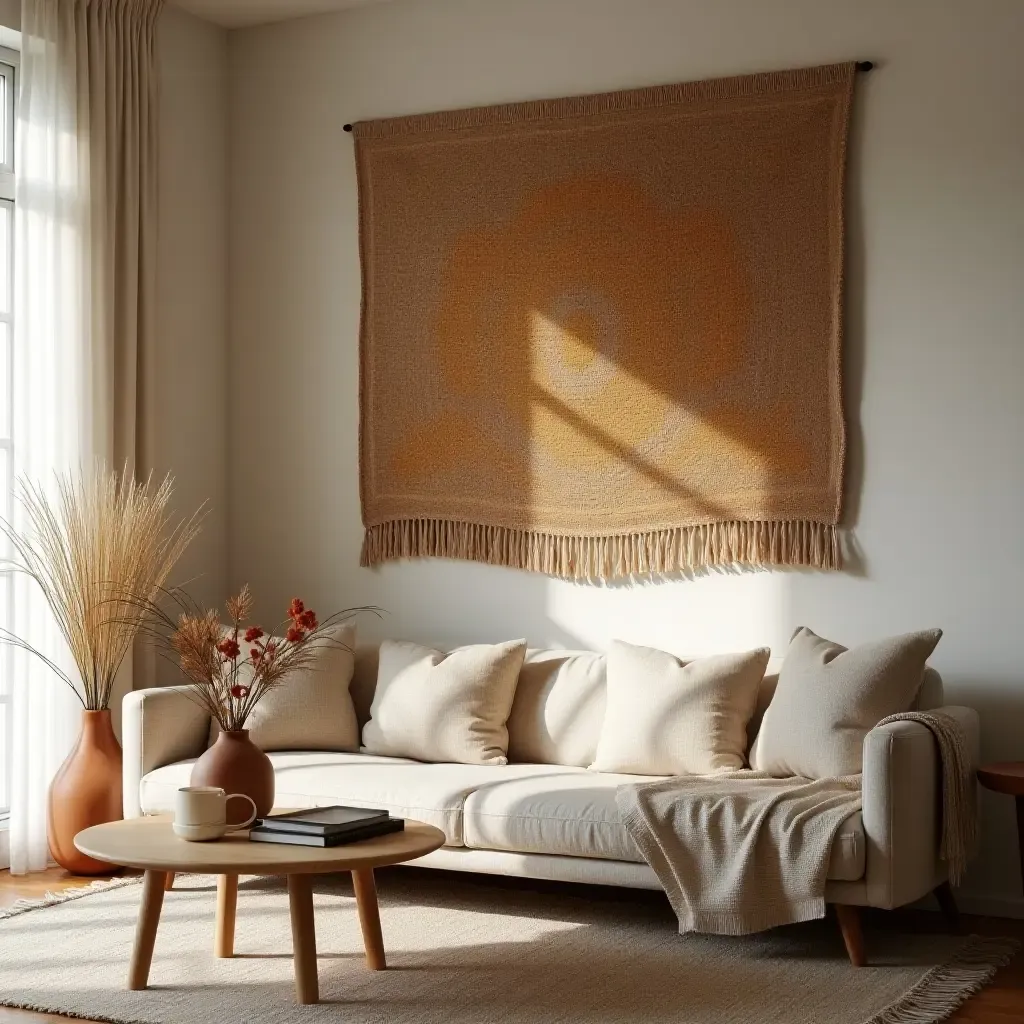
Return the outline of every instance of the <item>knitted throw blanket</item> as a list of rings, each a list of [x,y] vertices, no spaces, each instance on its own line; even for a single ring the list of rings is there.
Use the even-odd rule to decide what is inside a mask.
[[[625,826],[661,882],[678,917],[680,932],[743,934],[825,916],[825,889],[832,846],[841,824],[861,807],[861,775],[832,779],[773,778],[762,772],[740,770],[705,776],[686,776],[620,787],[616,799]],[[941,857],[947,862],[951,881],[957,884],[976,842],[976,791],[965,739],[957,721],[939,712],[909,712],[884,719],[880,725],[898,721],[916,721],[932,731],[938,745],[942,769],[942,822]]]
[[[845,443],[841,372],[844,176],[854,65],[841,64],[603,94],[360,122],[354,125],[363,284],[360,356],[360,478],[364,565],[429,556],[469,559],[572,578],[611,578],[735,564],[839,567]]]

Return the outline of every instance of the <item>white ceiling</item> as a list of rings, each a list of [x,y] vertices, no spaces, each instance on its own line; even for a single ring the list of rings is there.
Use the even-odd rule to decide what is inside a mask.
[[[172,0],[176,5],[209,21],[231,28],[247,26],[339,10],[386,0]]]

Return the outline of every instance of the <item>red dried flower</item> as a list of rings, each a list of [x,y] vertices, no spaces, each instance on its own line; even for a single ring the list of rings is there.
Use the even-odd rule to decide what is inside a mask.
[[[305,637],[305,631],[301,628],[292,626],[287,632],[286,637],[289,642],[296,643],[302,641]]]
[[[246,630],[244,637],[246,643],[252,644],[257,640],[264,636],[264,632],[260,626],[252,626]]]
[[[304,602],[298,598],[293,598],[290,604],[288,614],[290,618],[297,619],[305,610]]]
[[[317,616],[313,610],[310,609],[303,612],[298,618],[298,622],[305,630],[315,630],[318,626]]]
[[[233,660],[240,654],[240,647],[236,639],[228,637],[217,643],[217,649],[225,658]]]
[[[230,690],[231,696],[237,699],[241,699],[249,695],[249,688],[245,686],[235,684],[237,685],[232,686]]]
[[[274,642],[268,642],[264,650],[265,658],[268,661],[272,660],[276,655],[277,651],[277,644]]]
[[[261,656],[261,652],[258,648],[254,647],[250,651],[250,657],[254,665],[259,663]]]

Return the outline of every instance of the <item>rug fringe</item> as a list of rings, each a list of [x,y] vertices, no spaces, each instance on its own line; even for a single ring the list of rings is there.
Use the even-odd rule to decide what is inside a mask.
[[[999,968],[1005,966],[1018,952],[1020,944],[1017,940],[1008,938],[991,938],[972,935],[952,958],[932,969],[898,1001],[868,1020],[863,1024],[937,1024],[952,1015],[958,1007],[987,984]]]
[[[360,565],[371,566],[404,558],[439,557],[472,560],[577,580],[599,580],[678,573],[688,574],[717,567],[744,566],[797,566],[836,571],[842,566],[838,527],[831,524],[799,520],[769,522],[753,521],[732,521],[635,533],[593,537],[565,536],[506,527],[433,519],[401,519],[367,527],[364,536]]]
[[[67,902],[100,892],[139,883],[142,876],[128,876],[104,880],[98,879],[86,885],[74,887],[58,892],[47,892],[40,898],[20,898],[13,903],[0,909],[0,920],[11,918],[27,912]]]

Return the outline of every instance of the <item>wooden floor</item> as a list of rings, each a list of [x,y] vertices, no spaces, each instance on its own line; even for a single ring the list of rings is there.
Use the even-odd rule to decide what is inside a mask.
[[[965,1004],[951,1020],[952,1024],[1022,1024],[1024,1020],[1024,952],[1010,964],[999,971],[992,984]],[[12,877],[8,871],[0,871],[0,908],[10,905],[20,898],[39,898],[47,893],[86,884],[90,880],[74,877],[59,869],[52,869],[35,875]],[[924,911],[899,911],[890,913],[877,911],[870,914],[865,921],[865,936],[870,952],[870,938],[872,930],[884,928],[927,931],[945,928],[941,915]],[[966,931],[992,935],[1010,935],[1024,939],[1024,922],[1005,919],[964,916],[963,923]],[[37,1024],[67,1022],[69,1018],[0,1007],[0,1024]]]

